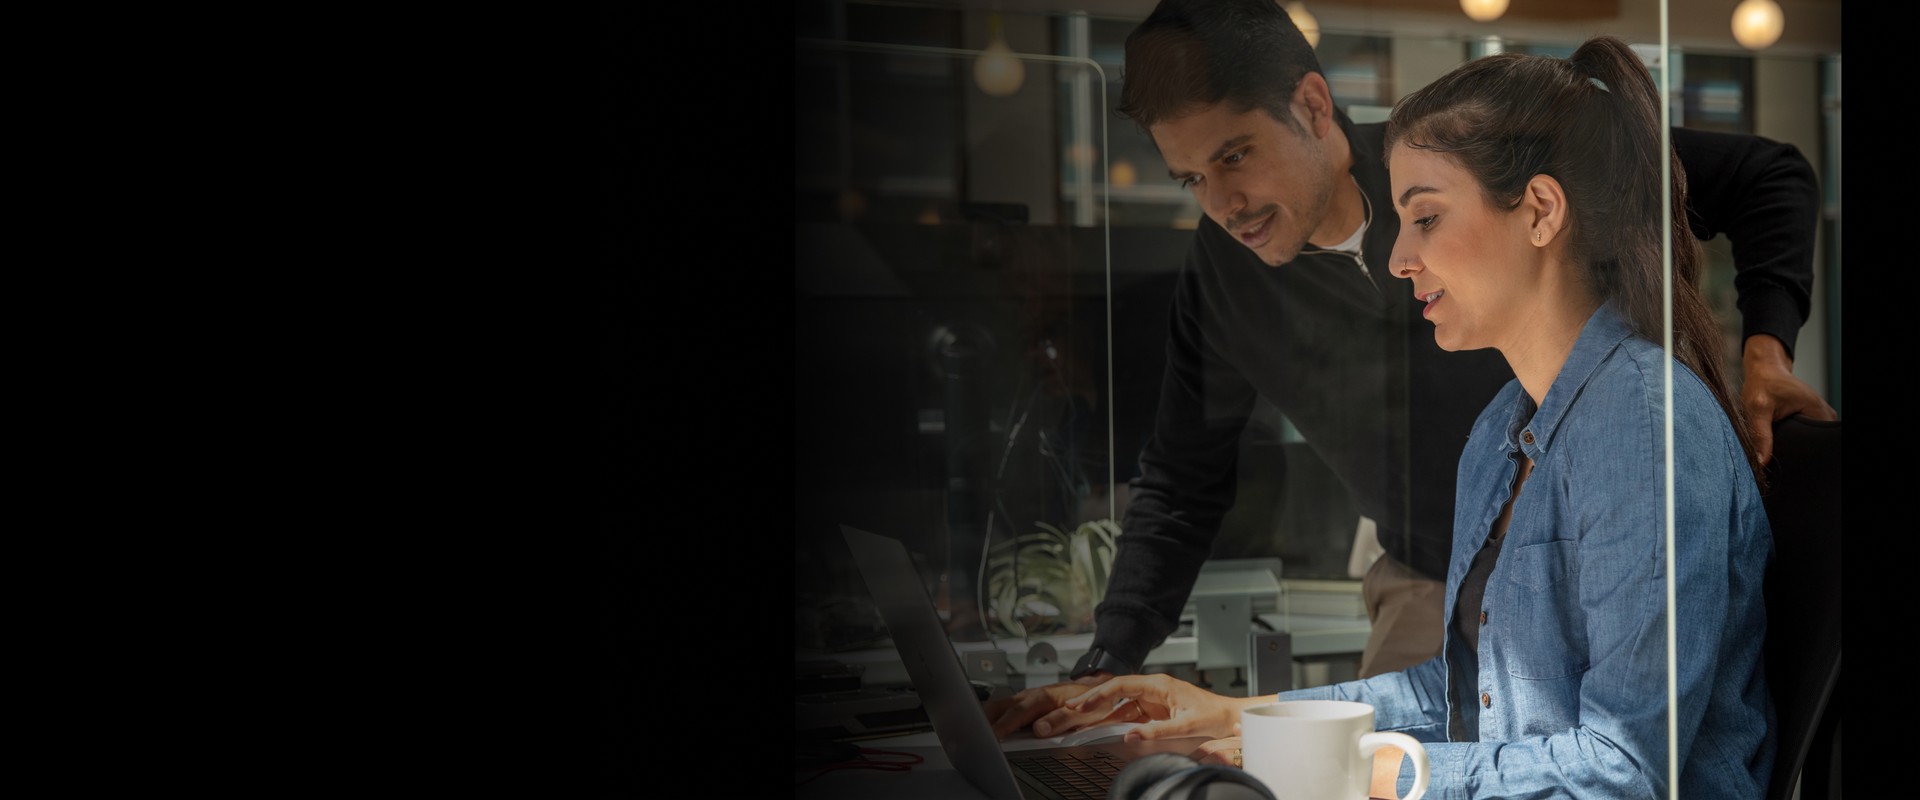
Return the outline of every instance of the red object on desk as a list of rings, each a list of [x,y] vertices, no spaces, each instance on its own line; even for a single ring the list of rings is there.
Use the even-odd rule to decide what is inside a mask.
[[[799,780],[796,785],[803,784],[831,771],[839,769],[868,769],[884,771],[909,771],[913,766],[923,762],[924,758],[917,754],[860,747],[857,751],[858,755],[849,759],[819,766],[816,771]]]

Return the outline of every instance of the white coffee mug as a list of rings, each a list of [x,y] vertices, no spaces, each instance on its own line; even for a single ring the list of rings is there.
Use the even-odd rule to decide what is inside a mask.
[[[1344,701],[1302,700],[1275,702],[1241,710],[1242,765],[1245,770],[1258,779],[1280,800],[1368,800],[1373,753],[1383,746],[1399,747],[1414,762],[1415,774],[1410,793],[1403,800],[1416,800],[1425,793],[1429,780],[1428,756],[1420,743],[1406,734],[1375,731],[1375,708],[1369,704]]]

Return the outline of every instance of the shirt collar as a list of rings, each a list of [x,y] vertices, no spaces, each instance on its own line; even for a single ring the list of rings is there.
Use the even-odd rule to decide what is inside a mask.
[[[1599,366],[1632,332],[1626,320],[1609,301],[1603,304],[1590,316],[1545,397],[1545,402],[1536,410],[1530,396],[1524,391],[1518,392],[1506,429],[1506,445],[1508,449],[1517,447],[1536,461],[1548,450],[1568,409],[1578,397]]]

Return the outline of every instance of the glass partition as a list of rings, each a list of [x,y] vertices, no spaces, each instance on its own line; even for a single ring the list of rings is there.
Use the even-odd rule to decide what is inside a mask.
[[[1115,533],[1116,447],[1137,447],[1138,431],[1115,431],[1114,387],[1143,379],[1112,357],[1110,296],[1135,290],[1111,275],[1107,192],[1107,79],[1092,59],[1049,53],[1057,26],[1052,18],[894,5],[846,4],[834,30],[796,41],[796,402],[796,638],[802,659],[873,665],[872,678],[901,677],[887,650],[887,633],[842,538],[842,524],[905,542],[956,644],[1088,632]],[[1177,235],[1129,237],[1135,255],[1178,250]],[[1005,672],[984,677],[1005,686]]]
[[[1778,386],[1780,376],[1754,374],[1769,367],[1752,355],[1785,344],[1791,378],[1827,406],[1781,422],[1744,408],[1749,430],[1772,432],[1770,460],[1758,471],[1768,523],[1766,568],[1737,569],[1732,582],[1734,599],[1764,579],[1764,631],[1758,648],[1722,662],[1721,673],[1734,672],[1759,656],[1769,696],[1773,783],[1817,783],[1792,790],[1803,797],[1838,794],[1837,680],[1839,655],[1838,542],[1829,536],[1824,519],[1808,531],[1809,508],[1839,508],[1838,422],[1805,423],[1840,411],[1840,88],[1837,8],[1829,18],[1808,7],[1787,5],[1783,31],[1775,43],[1754,49],[1701,37],[1677,37],[1668,51],[1666,82],[1673,125],[1793,145],[1813,172],[1815,196],[1776,200],[1805,211],[1776,230],[1723,229],[1701,239],[1700,290],[1718,328],[1722,372],[1734,396],[1745,400],[1755,386]],[[1686,642],[1721,617],[1686,610],[1722,593],[1718,577],[1680,571],[1675,583],[1675,641]],[[1788,261],[1809,283],[1790,292],[1798,307],[1769,315],[1769,283],[1785,280],[1766,261]],[[1673,546],[1688,542],[1686,493],[1675,496]],[[1683,692],[1705,693],[1688,682],[1686,665],[1677,663],[1671,681]],[[1689,172],[1689,193],[1712,198],[1715,186]],[[1779,192],[1777,182],[1760,178],[1748,190],[1754,197]],[[1806,442],[1832,442],[1832,464]],[[1676,437],[1673,456],[1682,458],[1687,443]],[[1681,7],[1672,4],[1672,19],[1683,20]],[[1785,326],[1763,322],[1770,317],[1787,319]],[[1818,440],[1803,436],[1819,424]]]
[[[1129,509],[1152,461],[1171,358],[1184,357],[1223,403],[1206,422],[1230,429],[1226,472],[1182,478],[1226,485],[1231,502],[1203,531],[1208,563],[1179,622],[1143,665],[1236,697],[1326,686],[1385,672],[1381,630],[1424,627],[1434,655],[1482,628],[1522,651],[1484,658],[1471,646],[1444,655],[1489,666],[1447,675],[1453,704],[1477,707],[1478,727],[1451,718],[1447,735],[1474,739],[1482,730],[1587,743],[1635,730],[1633,748],[1673,770],[1657,780],[1679,796],[1670,702],[1704,685],[1676,679],[1687,641],[1713,628],[1675,600],[1699,596],[1676,582],[1705,574],[1744,585],[1753,576],[1694,571],[1696,536],[1732,538],[1737,531],[1688,529],[1687,444],[1698,432],[1670,432],[1669,398],[1688,370],[1661,374],[1645,419],[1594,419],[1620,409],[1562,405],[1570,432],[1653,426],[1656,437],[1626,465],[1553,464],[1551,447],[1488,454],[1469,431],[1514,374],[1497,348],[1445,348],[1408,281],[1387,270],[1389,253],[1365,248],[1338,299],[1361,302],[1369,333],[1269,327],[1251,312],[1210,320],[1217,307],[1176,305],[1195,241],[1211,223],[1195,193],[1174,182],[1155,140],[1119,114],[1125,39],[1153,5],[954,3],[837,2],[796,40],[796,634],[805,692],[853,674],[867,686],[905,680],[839,530],[845,524],[907,542],[956,647],[991,657],[968,660],[970,678],[1011,690],[1056,680],[1094,638],[1094,611],[1130,528]],[[1378,148],[1379,127],[1402,99],[1472,59],[1506,52],[1566,58],[1595,33],[1623,38],[1660,87],[1668,126],[1790,143],[1815,167],[1821,190],[1808,315],[1793,344],[1792,374],[1839,408],[1839,46],[1814,33],[1773,52],[1734,45],[1722,18],[1656,4],[1595,0],[1549,4],[1323,0],[1284,4],[1311,34],[1332,100],[1370,150],[1355,171],[1376,224],[1402,227]],[[1764,293],[1728,232],[1701,221],[1699,291],[1718,331],[1719,367],[1732,398],[1742,389],[1750,299]],[[1205,619],[1209,569],[1269,569],[1279,588],[1233,611],[1235,657],[1215,660]],[[1638,702],[1599,703],[1612,718],[1531,721],[1500,706],[1584,680],[1630,680]],[[1291,638],[1284,683],[1257,686],[1244,637],[1279,633]],[[1743,208],[1715,165],[1696,160],[1689,187],[1716,221]],[[1488,494],[1461,493],[1461,459],[1542,472]],[[1455,598],[1483,551],[1479,607],[1441,621],[1438,597]],[[1671,305],[1631,335],[1672,353]],[[1436,591],[1423,618],[1390,594]],[[1569,454],[1605,448],[1577,434],[1557,443]],[[1649,592],[1651,609],[1614,602],[1626,591]],[[1465,6],[1504,7],[1493,20],[1469,19]],[[1457,516],[1459,502],[1491,510],[1485,519]],[[1236,299],[1277,304],[1293,290]],[[822,711],[812,722],[847,725]]]

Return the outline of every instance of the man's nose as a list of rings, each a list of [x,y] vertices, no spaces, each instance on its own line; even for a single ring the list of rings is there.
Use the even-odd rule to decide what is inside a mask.
[[[1222,180],[1216,182],[1207,193],[1208,212],[1225,226],[1246,208],[1246,198],[1237,185],[1229,181]]]

